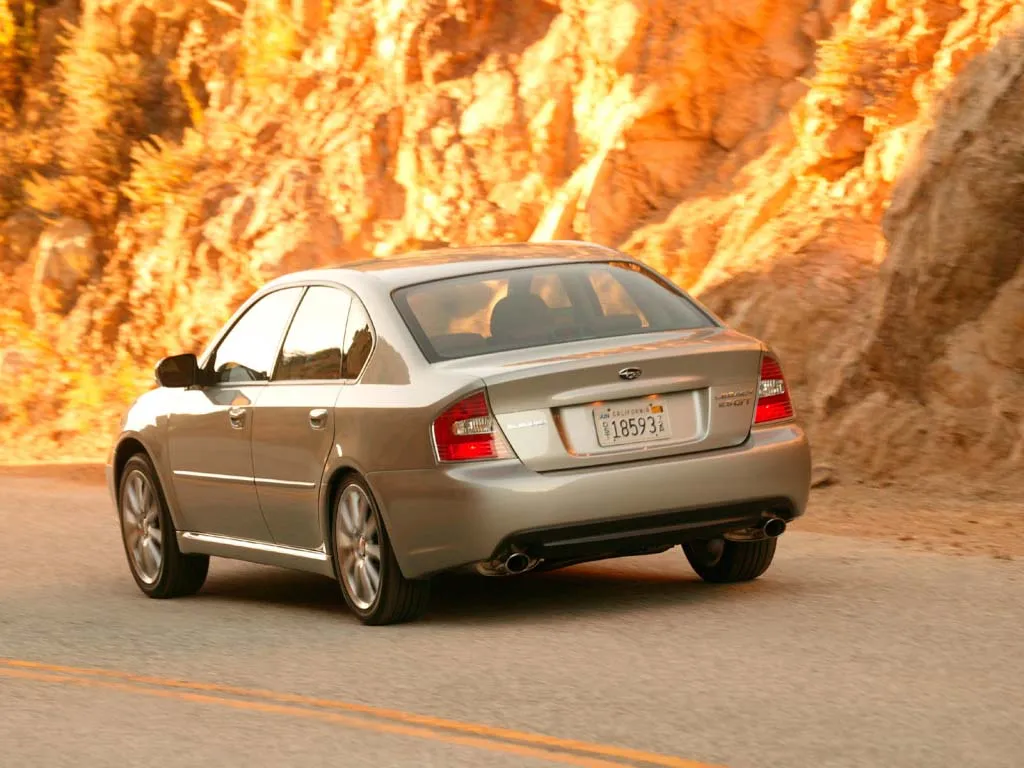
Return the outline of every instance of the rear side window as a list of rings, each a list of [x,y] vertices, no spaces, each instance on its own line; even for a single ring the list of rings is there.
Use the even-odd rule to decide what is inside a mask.
[[[330,287],[314,286],[308,289],[301,302],[285,338],[277,368],[274,377],[275,381],[302,380],[329,380],[341,378],[346,322],[353,299],[344,291]]]
[[[374,339],[372,326],[366,308],[357,300],[353,300],[349,313],[347,324],[343,351],[342,378],[347,379],[354,379],[358,378],[366,364],[372,350]]]
[[[683,294],[646,269],[630,263],[584,262],[492,272],[442,280],[402,288],[393,294],[396,305],[428,360],[435,361],[576,341],[713,326],[711,319]]]

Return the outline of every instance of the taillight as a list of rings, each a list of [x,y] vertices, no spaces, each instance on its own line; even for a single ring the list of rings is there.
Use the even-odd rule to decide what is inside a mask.
[[[434,441],[438,460],[442,462],[454,462],[509,458],[514,455],[491,414],[486,397],[482,391],[473,394],[453,405],[437,418],[433,424]]]
[[[757,400],[755,412],[754,424],[763,424],[792,418],[794,413],[792,404],[781,367],[777,360],[770,356],[765,355],[762,361]]]

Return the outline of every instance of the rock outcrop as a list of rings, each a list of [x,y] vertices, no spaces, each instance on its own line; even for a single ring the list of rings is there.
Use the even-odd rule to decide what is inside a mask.
[[[828,408],[851,433],[858,423],[888,423],[883,431],[885,455],[955,471],[969,457],[981,465],[1006,459],[1018,467],[1024,450],[1024,129],[1024,36],[1005,39],[991,53],[971,63],[937,105],[934,125],[905,169],[883,222],[889,249],[874,295],[876,304],[863,339],[854,346],[843,377],[828,400]],[[862,460],[880,452],[879,447],[856,446],[853,455]]]
[[[0,205],[0,247],[7,346],[31,335],[36,354],[90,382],[82,353],[115,356],[124,370],[115,387],[69,383],[51,396],[114,406],[167,348],[197,348],[249,290],[281,271],[446,244],[577,238],[619,247],[672,276],[736,325],[769,339],[780,351],[817,449],[848,477],[942,464],[1021,465],[1020,141],[1012,134],[1021,91],[1018,28],[1024,21],[1019,0],[691,0],[422,0],[400,4],[371,0],[306,1],[236,0],[220,3],[138,0],[122,7],[91,0],[36,6],[0,0],[28,47],[7,47],[0,70],[18,75],[17,86],[0,89]],[[90,267],[45,272],[75,277],[47,312],[27,301],[41,282],[36,269],[53,221],[80,220],[92,230]],[[66,50],[54,42],[61,20],[77,25]],[[39,441],[24,418],[7,429]],[[20,408],[15,390],[3,395],[10,415]]]

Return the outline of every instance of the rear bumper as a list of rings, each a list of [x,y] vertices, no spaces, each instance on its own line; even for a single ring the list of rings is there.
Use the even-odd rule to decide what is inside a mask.
[[[659,460],[542,474],[529,470],[516,460],[423,470],[371,473],[367,478],[379,502],[401,568],[406,577],[414,578],[493,558],[514,545],[550,559],[604,554],[680,542],[684,539],[743,526],[768,510],[790,521],[804,513],[809,493],[811,464],[809,446],[804,433],[795,423],[754,430],[746,442],[736,448]]]

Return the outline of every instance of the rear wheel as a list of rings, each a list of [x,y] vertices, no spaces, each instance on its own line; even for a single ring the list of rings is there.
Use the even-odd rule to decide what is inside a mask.
[[[206,579],[209,565],[209,557],[204,555],[189,555],[181,553],[177,545],[176,532],[154,469],[146,454],[137,454],[128,460],[122,472],[118,497],[118,507],[124,548],[132,575],[140,589],[151,598],[169,598],[190,595],[199,591]]]
[[[350,478],[344,482],[336,500],[333,521],[333,544],[337,575],[347,604],[365,625],[383,625],[410,621],[424,614],[429,598],[429,582],[425,580],[411,580],[404,577],[397,562],[379,510],[367,486],[360,479]]]
[[[704,581],[715,583],[732,583],[752,580],[762,575],[771,565],[776,550],[777,540],[773,538],[741,542],[731,541],[721,538],[706,540],[696,540],[682,544],[683,551],[694,570]]]

